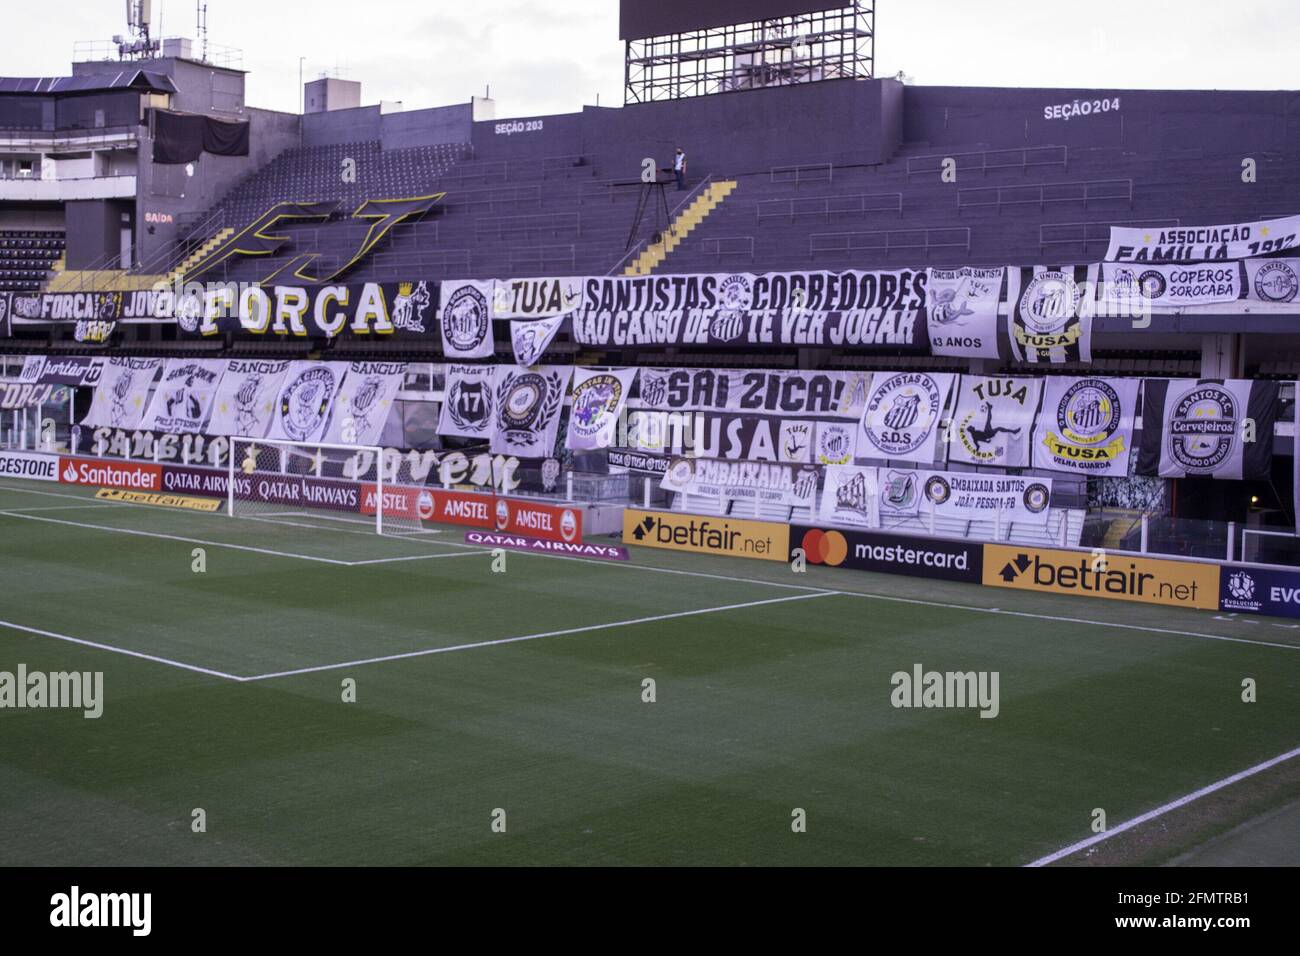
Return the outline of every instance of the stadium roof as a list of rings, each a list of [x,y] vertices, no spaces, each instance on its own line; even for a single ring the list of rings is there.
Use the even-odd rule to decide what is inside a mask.
[[[94,93],[121,90],[136,90],[149,92],[172,93],[179,91],[172,79],[164,74],[133,68],[118,72],[83,76],[30,78],[12,78],[0,77],[0,94],[47,94]]]

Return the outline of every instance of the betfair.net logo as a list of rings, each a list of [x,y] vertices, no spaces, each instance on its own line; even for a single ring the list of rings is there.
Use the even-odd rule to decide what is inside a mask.
[[[1218,568],[1211,565],[1115,555],[1104,557],[1089,553],[1058,550],[1015,549],[994,545],[986,545],[984,579],[986,585],[1198,608],[1213,609],[1217,606]]]
[[[718,519],[693,515],[658,512],[652,513],[628,508],[625,513],[624,540],[630,543],[652,547],[783,561],[788,551],[789,529],[787,525],[755,521]]]

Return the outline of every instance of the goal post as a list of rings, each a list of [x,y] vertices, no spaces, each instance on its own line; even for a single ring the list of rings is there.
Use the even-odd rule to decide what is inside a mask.
[[[381,447],[238,437],[231,437],[227,481],[227,515],[315,527],[337,527],[348,524],[369,526],[377,534],[420,533],[424,526],[416,502],[421,489],[408,486],[397,488],[387,471]]]

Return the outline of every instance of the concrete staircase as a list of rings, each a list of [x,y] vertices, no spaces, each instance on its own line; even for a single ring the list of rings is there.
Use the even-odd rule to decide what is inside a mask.
[[[628,276],[641,276],[649,274],[664,261],[671,252],[719,205],[730,195],[737,185],[736,180],[723,180],[712,183],[693,200],[673,221],[659,242],[650,244],[623,272]]]
[[[121,270],[68,270],[62,267],[55,271],[45,290],[51,293],[62,293],[88,291],[103,292],[142,291],[153,289],[157,283],[168,281],[166,276],[159,275],[134,274]]]
[[[173,270],[167,276],[168,283],[172,284],[183,279],[186,274],[196,266],[214,250],[227,240],[235,231],[233,227],[224,227],[211,237],[200,245]]]

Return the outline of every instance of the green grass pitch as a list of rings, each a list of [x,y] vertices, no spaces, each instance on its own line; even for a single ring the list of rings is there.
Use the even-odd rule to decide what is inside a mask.
[[[1300,630],[1284,621],[1034,595],[847,571],[633,549],[630,566],[509,552],[504,573],[493,572],[491,554],[463,547],[461,531],[397,539],[322,520],[307,527],[94,501],[90,492],[33,483],[0,483],[0,671],[103,671],[104,711],[97,721],[70,710],[0,710],[0,803],[4,864],[326,864],[888,864],[1022,865],[1089,837],[1098,807],[1111,827],[1300,746]],[[1261,820],[1297,845],[1298,758],[1270,768],[1061,861],[1147,863],[1193,859]],[[998,671],[1001,699],[996,720],[970,710],[893,708],[890,675],[913,669]],[[1242,703],[1242,679],[1257,680],[1258,702]],[[194,548],[206,550],[206,572],[192,570]],[[206,833],[192,831],[194,809],[206,812]],[[343,681],[355,681],[356,702],[343,702]],[[791,827],[796,808],[805,811],[806,833]],[[655,681],[655,702],[642,701],[645,679]],[[505,810],[505,832],[493,831],[494,811]]]

